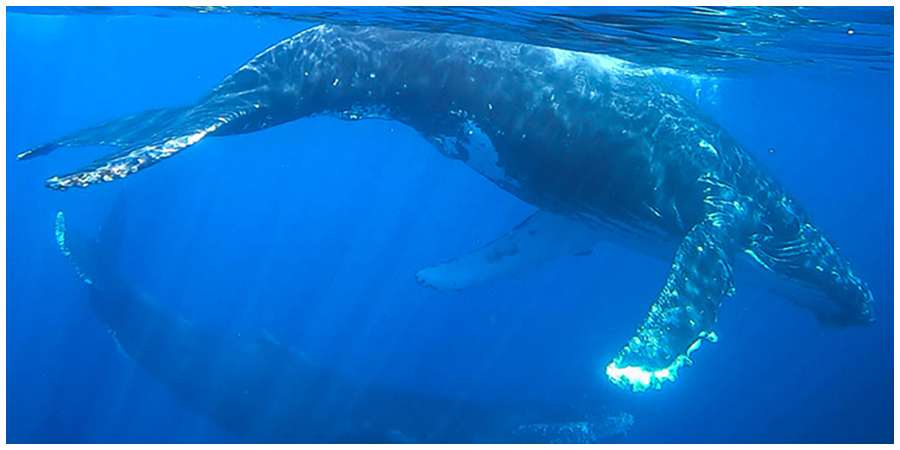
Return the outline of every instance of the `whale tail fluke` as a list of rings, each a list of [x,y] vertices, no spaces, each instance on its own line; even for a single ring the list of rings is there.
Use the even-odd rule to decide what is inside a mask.
[[[127,149],[146,145],[161,133],[175,125],[179,117],[190,107],[175,107],[158,109],[141,112],[122,118],[106,122],[99,125],[83,129],[51,142],[39,145],[18,154],[17,160],[27,160],[48,154],[61,147],[76,147],[100,145],[117,147],[123,149]]]
[[[92,184],[119,179],[158,162],[198,142],[217,126],[213,123],[204,123],[191,116],[192,107],[172,107],[141,112],[81,130],[54,141],[36,146],[17,155],[17,160],[26,160],[46,155],[62,147],[109,146],[120,149],[120,151],[100,157],[91,164],[69,174],[53,176],[47,180],[47,186],[54,189],[63,190],[73,187],[85,187]]]
[[[17,155],[17,160],[27,160],[48,154],[62,147],[106,146],[117,147],[119,151],[99,158],[91,164],[69,174],[53,176],[47,180],[47,187],[58,190],[65,190],[71,187],[85,187],[95,184],[120,179],[170,157],[195,144],[211,134],[225,134],[247,131],[223,130],[225,126],[258,110],[262,105],[250,95],[218,99],[205,99],[196,105],[158,109],[142,112],[81,130],[54,141],[36,146]],[[244,128],[250,129],[250,123]]]

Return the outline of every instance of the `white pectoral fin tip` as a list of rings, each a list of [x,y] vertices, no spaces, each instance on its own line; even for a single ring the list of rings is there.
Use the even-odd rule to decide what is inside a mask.
[[[608,377],[613,383],[623,388],[631,388],[633,392],[642,392],[650,388],[660,390],[664,381],[675,381],[677,378],[677,370],[687,362],[679,359],[671,365],[660,369],[652,369],[639,366],[630,366],[620,367],[613,362],[608,365],[605,370]]]
[[[504,276],[515,277],[523,272],[564,256],[589,254],[599,236],[586,225],[578,221],[545,211],[540,211],[527,219],[508,233],[484,246],[453,260],[420,270],[416,276],[418,283],[441,290],[460,289],[482,284]]]
[[[693,364],[690,355],[699,349],[704,340],[713,343],[718,342],[718,337],[714,331],[704,331],[692,342],[683,354],[677,355],[673,361],[667,366],[658,369],[640,366],[620,366],[618,358],[605,367],[605,373],[611,382],[624,389],[630,388],[634,392],[642,392],[649,389],[660,390],[665,381],[675,382],[680,368]]]

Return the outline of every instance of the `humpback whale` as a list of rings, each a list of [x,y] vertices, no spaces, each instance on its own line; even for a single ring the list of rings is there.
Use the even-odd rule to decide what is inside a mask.
[[[738,141],[649,69],[604,56],[525,44],[448,34],[392,30],[382,28],[320,25],[283,40],[247,62],[195,104],[147,111],[83,130],[19,153],[20,160],[43,156],[60,147],[106,145],[119,150],[75,172],[48,178],[47,186],[59,190],[122,179],[194,146],[208,137],[250,133],[308,116],[327,115],[347,120],[378,119],[398,121],[416,130],[447,157],[461,161],[503,189],[540,210],[504,236],[459,258],[421,270],[416,280],[435,289],[459,289],[530,268],[557,257],[589,253],[597,241],[607,240],[671,261],[670,271],[649,311],[632,336],[604,368],[608,379],[621,387],[640,392],[672,380],[704,341],[716,342],[717,311],[735,291],[735,277],[777,286],[796,285],[787,298],[811,310],[823,324],[837,326],[862,325],[874,320],[872,292],[807,213]]]
[[[124,197],[119,198],[94,241],[68,226],[64,212],[58,212],[55,227],[57,244],[88,288],[88,299],[95,314],[108,328],[120,351],[159,383],[169,389],[182,404],[217,423],[244,441],[274,443],[414,443],[483,442],[520,443],[605,443],[623,440],[633,423],[633,416],[624,412],[609,412],[594,408],[577,413],[576,409],[534,402],[477,402],[416,393],[351,378],[321,365],[270,337],[256,337],[211,331],[163,309],[158,301],[118,273],[117,258],[124,227]]]

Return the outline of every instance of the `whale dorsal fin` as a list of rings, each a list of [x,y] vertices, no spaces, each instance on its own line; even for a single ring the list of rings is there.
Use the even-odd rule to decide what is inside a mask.
[[[508,233],[480,248],[455,259],[420,270],[416,276],[419,283],[442,290],[451,289],[460,289],[484,283],[503,276],[516,275],[562,256],[589,254],[600,237],[600,233],[581,222],[547,211],[538,211]]]

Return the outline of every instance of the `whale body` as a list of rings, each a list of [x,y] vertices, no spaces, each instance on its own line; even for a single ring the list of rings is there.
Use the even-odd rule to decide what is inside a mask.
[[[661,80],[654,71],[600,55],[458,35],[327,25],[311,28],[281,42],[254,57],[193,105],[148,111],[96,126],[22,152],[18,159],[34,158],[66,146],[109,145],[120,150],[74,172],[49,178],[48,186],[59,191],[124,178],[193,146],[207,137],[250,133],[308,116],[327,115],[349,120],[378,119],[398,121],[412,127],[447,157],[463,162],[506,191],[541,209],[513,230],[478,250],[418,272],[418,282],[439,289],[460,289],[531,268],[561,256],[589,253],[597,241],[608,240],[672,261],[668,276],[642,324],[604,370],[611,382],[637,391],[661,387],[664,381],[673,380],[703,341],[714,341],[717,310],[734,292],[736,272],[796,284],[789,300],[809,308],[823,324],[842,326],[866,324],[873,320],[873,298],[868,287],[785,189],[729,134]]]

